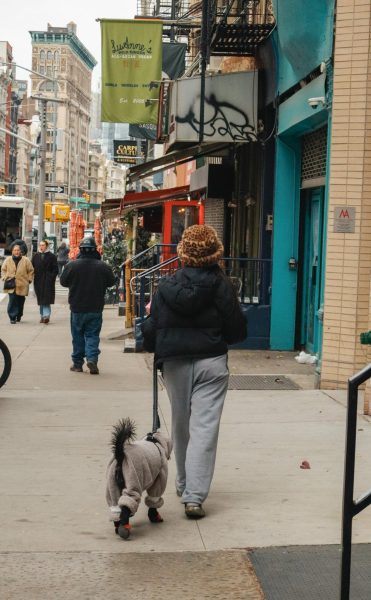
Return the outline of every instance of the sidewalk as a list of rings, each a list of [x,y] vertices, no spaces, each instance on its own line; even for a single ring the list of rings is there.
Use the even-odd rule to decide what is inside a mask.
[[[148,523],[144,503],[133,520],[132,538],[128,543],[118,540],[108,519],[104,495],[106,466],[110,453],[111,426],[121,417],[130,416],[136,421],[139,436],[150,430],[152,415],[151,376],[145,354],[122,353],[123,340],[108,340],[109,333],[118,329],[117,309],[106,308],[104,316],[99,377],[69,372],[71,350],[67,297],[58,297],[49,326],[40,325],[35,300],[31,297],[26,300],[24,319],[21,324],[10,325],[6,315],[6,301],[0,304],[0,336],[9,346],[13,359],[13,369],[7,385],[0,390],[0,529],[0,598],[65,598],[124,598],[123,588],[130,598],[142,598],[159,583],[162,598],[184,598],[175,594],[177,585],[184,591],[186,580],[198,573],[199,586],[206,576],[207,596],[198,591],[185,595],[193,600],[205,598],[264,598],[254,579],[246,549],[294,546],[340,544],[340,535],[346,393],[308,389],[289,391],[229,391],[222,420],[216,470],[211,494],[205,505],[207,519],[193,522],[186,519],[174,489],[174,459],[169,463],[169,480],[162,512],[165,522],[157,527]],[[359,416],[356,482],[357,495],[370,488],[371,419]],[[365,510],[354,522],[353,542],[371,543],[371,523]],[[253,373],[254,352],[232,357],[229,364]],[[160,414],[163,428],[169,430],[170,412],[165,390],[160,391]],[[225,577],[232,577],[231,588],[220,588],[216,567],[225,564]],[[137,569],[141,576],[125,581],[123,556],[127,568]],[[18,566],[12,577],[4,577],[11,563]],[[266,595],[266,599],[287,600],[292,596]],[[195,566],[189,571],[185,570],[183,583],[178,577],[187,564]],[[300,470],[302,460],[309,460],[311,470]],[[103,593],[97,582],[103,579],[106,586]],[[89,575],[89,583],[80,577],[83,572]],[[152,568],[150,581],[143,574]],[[300,592],[301,599],[312,598]],[[48,595],[47,584],[54,592]],[[72,580],[67,580],[70,567]],[[260,576],[264,591],[264,575]]]

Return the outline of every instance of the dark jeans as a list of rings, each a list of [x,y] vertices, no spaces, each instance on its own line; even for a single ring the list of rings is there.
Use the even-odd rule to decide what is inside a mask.
[[[16,320],[20,320],[23,315],[23,311],[25,300],[25,296],[21,296],[14,293],[9,293],[7,310],[9,318],[12,321]]]
[[[85,313],[79,313],[71,312],[71,328],[73,351],[71,356],[75,366],[83,366],[85,356],[87,361],[97,362],[99,353],[100,355],[99,344],[100,339],[99,336],[102,325],[102,312],[97,313],[93,312]]]

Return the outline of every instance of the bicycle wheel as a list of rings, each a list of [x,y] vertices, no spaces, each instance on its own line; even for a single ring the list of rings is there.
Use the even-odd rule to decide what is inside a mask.
[[[8,378],[11,371],[11,366],[12,364],[10,351],[4,342],[0,338],[0,388],[4,385]]]

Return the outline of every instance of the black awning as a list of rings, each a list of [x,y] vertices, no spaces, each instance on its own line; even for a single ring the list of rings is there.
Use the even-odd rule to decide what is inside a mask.
[[[159,158],[131,167],[128,171],[128,179],[131,182],[167,169],[167,168],[188,162],[198,157],[212,155],[228,148],[231,144],[227,143],[222,143],[206,143],[171,152]]]

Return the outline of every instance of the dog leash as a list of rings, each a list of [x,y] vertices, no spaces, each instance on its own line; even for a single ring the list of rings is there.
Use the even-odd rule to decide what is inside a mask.
[[[152,426],[152,430],[147,436],[147,441],[152,441],[156,443],[158,441],[154,439],[154,435],[161,426],[159,417],[158,412],[158,379],[157,366],[155,360],[153,362],[153,413]]]

